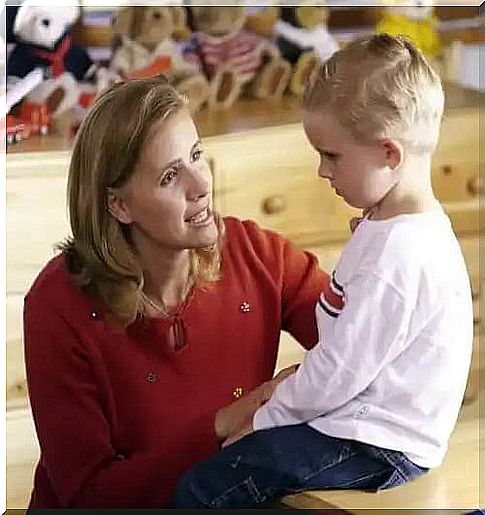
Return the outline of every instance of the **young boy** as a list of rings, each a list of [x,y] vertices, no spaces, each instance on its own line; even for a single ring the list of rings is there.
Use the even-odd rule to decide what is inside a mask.
[[[470,363],[473,332],[472,302],[468,275],[460,248],[449,220],[432,192],[430,167],[431,157],[437,143],[444,101],[440,80],[416,48],[406,39],[382,34],[359,39],[334,54],[311,78],[303,98],[303,125],[310,143],[320,155],[319,175],[329,181],[336,193],[350,205],[367,213],[355,230],[336,265],[328,291],[324,291],[316,308],[320,339],[316,347],[307,353],[300,368],[277,385],[270,399],[252,413],[231,406],[220,412],[215,422],[219,436],[228,438],[222,451],[190,471],[179,484],[175,498],[175,507],[247,508],[297,491],[332,488],[379,490],[400,485],[441,464],[459,412]]]

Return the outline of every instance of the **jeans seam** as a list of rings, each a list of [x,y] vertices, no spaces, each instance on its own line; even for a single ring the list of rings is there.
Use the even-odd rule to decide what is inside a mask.
[[[385,450],[381,449],[377,449],[376,452],[380,458],[394,468],[394,469],[402,480],[408,481],[408,477],[406,473],[401,470],[401,468],[405,462],[405,458],[401,455],[396,456],[395,452],[389,452]]]
[[[258,489],[251,475],[246,478],[246,479],[232,486],[225,491],[211,502],[211,506],[217,506],[221,500],[228,496],[231,492],[244,485],[246,485],[248,491],[252,496],[256,503],[260,503],[266,500],[266,496],[261,493]]]
[[[377,476],[382,473],[382,470],[378,471],[375,471],[363,477],[356,479],[352,481],[348,481],[347,483],[343,483],[337,486],[336,488],[346,488],[350,486],[354,486],[365,481],[369,479]]]
[[[300,479],[299,481],[305,482],[328,469],[333,467],[338,464],[342,463],[345,461],[358,454],[358,452],[352,451],[350,449],[350,445],[344,445],[342,450],[339,455],[338,458],[330,463],[327,463],[323,466],[314,471],[305,477]]]

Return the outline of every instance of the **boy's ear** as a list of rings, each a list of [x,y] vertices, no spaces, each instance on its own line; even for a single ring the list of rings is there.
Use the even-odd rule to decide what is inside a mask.
[[[397,170],[402,163],[404,156],[403,151],[404,151],[403,147],[399,141],[392,139],[385,139],[381,141],[382,149],[384,153],[384,157],[386,165],[392,170]]]
[[[121,192],[118,188],[111,188],[111,187],[107,189],[107,208],[109,213],[117,220],[121,223],[126,224],[130,224],[132,221],[129,210]]]

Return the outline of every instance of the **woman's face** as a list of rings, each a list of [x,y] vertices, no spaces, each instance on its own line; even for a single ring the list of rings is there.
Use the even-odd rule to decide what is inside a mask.
[[[215,243],[217,238],[217,231],[212,212],[212,176],[195,126],[187,110],[183,108],[157,123],[152,129],[150,136],[142,150],[134,173],[122,187],[113,190],[109,197],[110,212],[121,222],[130,226],[131,235],[136,246],[145,245],[150,242],[174,251],[209,246]]]

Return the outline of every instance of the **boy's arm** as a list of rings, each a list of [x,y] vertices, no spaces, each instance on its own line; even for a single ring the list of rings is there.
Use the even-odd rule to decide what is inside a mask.
[[[409,324],[411,310],[401,294],[387,282],[374,274],[368,272],[358,274],[345,288],[345,306],[335,322],[319,303],[316,309],[321,341],[306,356],[298,371],[279,384],[270,400],[255,413],[253,424],[254,430],[283,425],[296,424],[309,421],[338,408],[367,388],[384,366],[402,352]]]

